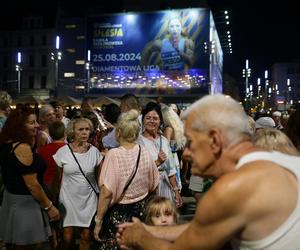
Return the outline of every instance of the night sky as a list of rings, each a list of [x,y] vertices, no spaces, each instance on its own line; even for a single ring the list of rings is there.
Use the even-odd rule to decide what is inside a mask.
[[[244,0],[240,1],[236,0],[208,0],[209,4],[214,12],[218,13],[218,11],[227,9],[230,15],[232,38],[233,54],[224,54],[224,73],[230,74],[236,78],[241,78],[242,70],[245,66],[245,60],[249,59],[250,66],[253,77],[263,77],[264,70],[270,70],[273,63],[279,62],[283,62],[300,59],[300,52],[299,9],[296,5],[297,1],[287,0],[281,2],[265,0]],[[2,5],[0,9],[0,28],[9,27],[9,22],[13,23],[17,15],[33,14],[40,13],[48,13],[45,15],[54,15],[56,7],[57,0],[46,1],[28,0],[24,1],[16,0],[11,0],[6,3],[7,9]],[[114,0],[110,6],[110,10],[116,9],[117,13],[123,8],[117,3],[121,1]],[[105,4],[103,0],[99,0],[99,8]],[[60,0],[63,6],[66,1],[72,2],[68,0]],[[76,12],[77,7],[73,7],[72,11]],[[98,2],[94,0],[93,4]],[[83,7],[76,3],[81,8]]]
[[[210,0],[212,8],[216,10],[221,9],[226,9],[230,12],[233,47],[233,54],[224,55],[224,72],[229,73],[237,77],[241,77],[243,68],[245,67],[245,60],[249,58],[249,67],[251,68],[253,77],[262,77],[266,69],[270,70],[273,63],[300,60],[300,33],[298,28],[300,23],[299,16],[299,9],[296,5],[296,1],[287,0],[280,3],[273,1],[256,0],[230,1],[218,1]]]

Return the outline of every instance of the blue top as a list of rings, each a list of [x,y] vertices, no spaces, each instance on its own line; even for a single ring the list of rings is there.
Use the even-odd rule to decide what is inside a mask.
[[[185,39],[181,38],[179,41],[178,45],[178,49],[174,48],[172,44],[169,39],[163,39],[162,43],[161,52],[161,59],[163,63],[163,69],[166,70],[183,70],[184,68],[184,62],[182,58],[181,57],[179,52],[183,53],[184,51],[184,47]]]

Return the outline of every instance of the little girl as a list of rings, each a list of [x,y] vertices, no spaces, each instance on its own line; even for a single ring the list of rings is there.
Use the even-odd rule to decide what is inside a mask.
[[[177,224],[178,218],[178,214],[175,207],[174,203],[170,200],[164,197],[157,196],[152,199],[148,204],[146,210],[146,214],[145,223],[149,225],[160,226],[166,226],[173,225]]]

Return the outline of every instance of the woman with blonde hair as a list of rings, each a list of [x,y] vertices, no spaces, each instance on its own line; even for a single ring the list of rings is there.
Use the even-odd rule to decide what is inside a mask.
[[[300,153],[291,141],[287,136],[286,134],[279,130],[274,128],[267,128],[259,130],[255,133],[254,138],[254,145],[267,150],[273,150],[292,155],[299,155]]]
[[[100,177],[98,184],[100,188],[100,192],[96,217],[95,218],[96,225],[94,231],[94,237],[99,243],[99,249],[119,249],[115,237],[117,230],[117,225],[127,221],[131,221],[132,216],[140,218],[144,216],[146,206],[148,199],[148,195],[155,190],[159,183],[159,173],[155,164],[146,148],[137,144],[137,140],[139,136],[140,126],[138,119],[139,113],[135,110],[131,110],[121,114],[116,125],[116,138],[120,145],[118,148],[114,148],[108,151],[102,166]]]

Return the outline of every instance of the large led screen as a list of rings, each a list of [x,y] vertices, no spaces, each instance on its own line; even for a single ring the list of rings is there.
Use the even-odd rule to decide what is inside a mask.
[[[203,75],[207,75],[208,70],[209,56],[205,48],[205,44],[209,38],[209,11],[206,9],[195,9],[184,9],[153,12],[137,13],[126,13],[93,17],[88,18],[87,26],[88,48],[91,52],[92,73],[97,74],[122,72],[126,73],[147,72],[186,72],[197,69]]]

